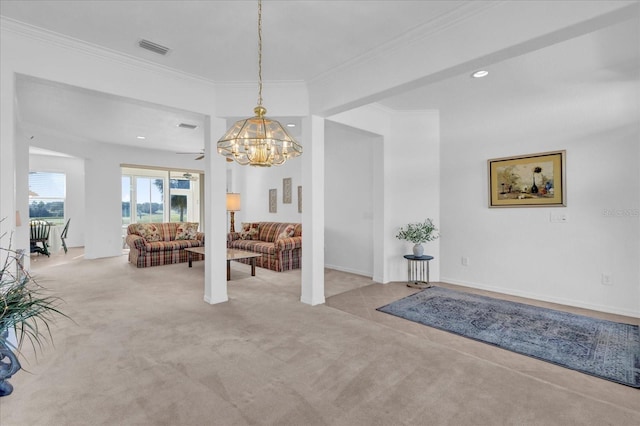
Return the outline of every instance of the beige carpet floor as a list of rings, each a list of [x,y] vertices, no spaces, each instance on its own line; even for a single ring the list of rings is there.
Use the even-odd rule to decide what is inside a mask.
[[[185,264],[136,269],[122,257],[85,261],[79,248],[66,254],[34,258],[32,269],[40,283],[65,299],[64,310],[74,321],[60,320],[53,327],[54,342],[36,357],[25,349],[24,369],[11,378],[15,393],[0,399],[0,425],[350,425],[640,425],[640,391],[379,313],[375,308],[415,291],[400,283],[380,285],[355,275],[327,270],[327,304],[313,307],[300,303],[300,271],[277,273],[258,268],[256,277],[251,277],[247,265],[233,264],[228,303],[209,305],[203,302],[203,262],[196,262],[191,270]]]

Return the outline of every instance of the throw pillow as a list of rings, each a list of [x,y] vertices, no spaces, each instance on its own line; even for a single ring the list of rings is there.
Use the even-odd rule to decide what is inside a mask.
[[[277,239],[293,237],[295,232],[295,225],[289,224],[291,225],[287,225],[285,229],[278,235]]]
[[[259,233],[259,223],[246,223],[242,222],[242,230],[240,234],[240,238],[244,240],[257,240]]]
[[[194,223],[186,222],[187,223],[182,223],[177,227],[176,231],[176,235],[175,240],[193,240],[197,239],[198,222]]]
[[[154,242],[161,241],[160,231],[158,227],[154,224],[150,223],[145,223],[141,224],[136,224],[135,230],[137,234],[141,236],[148,242]]]

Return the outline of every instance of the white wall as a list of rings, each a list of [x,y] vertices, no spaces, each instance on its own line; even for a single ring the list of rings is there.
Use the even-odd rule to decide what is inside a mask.
[[[32,155],[29,155],[29,167],[31,171],[41,171],[63,173],[66,175],[65,210],[65,220],[70,219],[68,234],[66,241],[67,247],[80,247],[84,246],[85,213],[85,176],[84,161],[80,158],[43,155]],[[28,207],[24,216],[28,217]]]
[[[389,281],[407,280],[407,265],[403,255],[412,253],[413,243],[397,240],[395,236],[401,226],[411,222],[421,222],[428,218],[432,219],[437,228],[441,228],[440,195],[440,126],[438,111],[418,111],[393,114],[391,137],[384,150],[385,166],[385,211],[386,219],[385,246],[389,248],[387,255]],[[434,256],[434,260],[430,261],[430,279],[436,281],[440,280],[440,238],[424,244],[425,254]]]
[[[240,231],[241,222],[253,222],[264,221],[302,223],[302,215],[298,211],[298,202],[297,187],[302,185],[302,177],[301,158],[297,157],[289,160],[281,166],[275,166],[267,168],[242,166],[229,162],[234,178],[233,191],[241,193],[242,210],[235,214],[236,231]],[[292,178],[292,192],[291,203],[283,204],[283,178]],[[269,213],[269,189],[277,189],[277,213]],[[304,200],[304,188],[303,190],[303,202]]]
[[[403,255],[411,253],[412,244],[395,239],[395,235],[401,226],[431,218],[438,227],[440,223],[440,132],[439,116],[437,111],[393,112],[377,106],[367,106],[333,116],[332,121],[381,135],[383,139],[382,153],[377,158],[374,151],[374,176],[373,207],[374,281],[385,283],[392,281],[407,281],[407,265]],[[430,266],[431,280],[438,281],[440,272],[439,239],[425,244],[425,253],[435,256]]]
[[[325,266],[329,268],[371,277],[374,273],[374,191],[380,192],[383,188],[374,188],[374,173],[382,174],[382,169],[374,170],[374,150],[382,146],[382,137],[346,126],[327,121],[325,132]]]
[[[640,277],[638,266],[640,255],[640,174],[638,166],[640,152],[638,79],[622,83],[607,81],[595,87],[572,86],[562,91],[544,91],[537,89],[535,94],[523,94],[508,105],[488,102],[482,110],[466,111],[462,108],[452,108],[442,112],[442,280],[500,292],[632,316],[640,316]],[[567,208],[488,208],[487,159],[557,150],[567,151]],[[560,211],[568,215],[568,223],[550,223],[550,214]],[[613,285],[602,285],[602,273],[612,274]],[[461,266],[461,256],[469,257],[469,266]]]
[[[30,29],[3,22],[2,33],[2,82],[3,102],[6,95],[13,99],[16,74],[22,74],[140,100],[201,113],[210,116],[215,116],[213,103],[214,93],[212,84],[143,63],[127,63],[119,56],[84,45],[80,46],[74,41],[49,35],[45,38]],[[120,163],[183,168],[196,170],[203,165],[165,152],[142,150],[136,151],[92,141],[77,141],[65,135],[52,135],[46,140],[37,138],[29,142],[36,146],[85,159],[85,257],[92,258],[121,255]],[[19,157],[5,164],[4,159],[13,157],[18,143],[23,144],[20,134],[13,125],[16,114],[11,103],[3,103],[2,117],[2,182],[17,188],[23,187],[27,179],[27,169],[14,169],[14,164],[28,164]],[[14,212],[17,206],[13,190],[2,194],[2,210]],[[21,233],[20,247],[28,247],[28,235]],[[20,150],[20,156],[27,156],[29,152]]]
[[[73,156],[75,158],[30,155],[30,169],[61,171],[67,173],[67,183],[68,217],[72,218],[69,234],[69,244],[85,247],[85,257],[89,259],[121,255],[122,251],[121,178],[121,164],[134,164],[165,168],[183,168],[194,170],[199,166],[198,162],[186,156],[179,156],[165,151],[129,148],[125,146],[101,143],[93,141],[74,141],[67,137],[63,138],[45,134],[32,141],[33,146]]]

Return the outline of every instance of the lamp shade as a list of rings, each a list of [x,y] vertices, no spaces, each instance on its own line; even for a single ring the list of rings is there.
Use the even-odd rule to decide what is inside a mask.
[[[226,196],[226,210],[231,212],[240,211],[241,207],[241,201],[240,194],[238,193],[227,193]]]

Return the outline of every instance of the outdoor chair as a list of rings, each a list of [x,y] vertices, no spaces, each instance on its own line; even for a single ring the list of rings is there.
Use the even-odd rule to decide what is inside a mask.
[[[40,253],[45,255],[49,257],[50,255],[48,248],[48,242],[50,230],[50,225],[47,221],[35,220],[30,222],[30,253]]]

